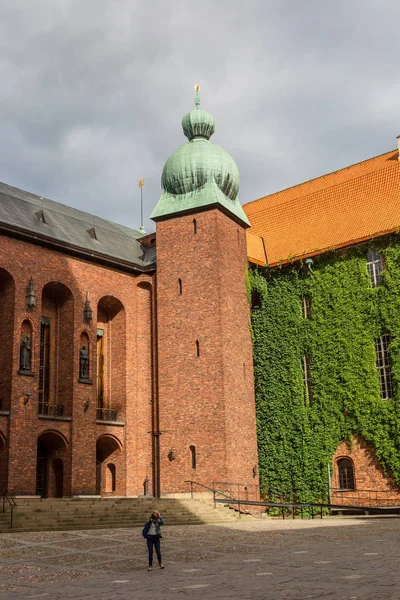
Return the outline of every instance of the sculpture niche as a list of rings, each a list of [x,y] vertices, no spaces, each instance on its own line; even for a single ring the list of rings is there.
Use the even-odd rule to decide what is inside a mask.
[[[24,335],[21,341],[20,350],[20,364],[18,373],[24,375],[33,376],[31,369],[31,340],[30,335]]]
[[[80,352],[79,375],[79,382],[86,383],[91,383],[89,376],[89,351],[87,345],[82,345]]]

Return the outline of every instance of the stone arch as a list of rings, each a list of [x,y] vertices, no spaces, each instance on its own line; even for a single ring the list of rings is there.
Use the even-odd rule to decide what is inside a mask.
[[[97,495],[103,495],[115,494],[122,495],[123,489],[123,448],[122,444],[118,438],[109,434],[103,434],[97,439],[96,446],[96,491]],[[113,469],[109,469],[109,464],[113,464]]]
[[[42,290],[40,337],[39,378],[39,413],[60,416],[71,415],[73,390],[74,352],[74,299],[71,291],[65,284],[58,282],[48,282]]]
[[[36,494],[42,497],[63,497],[65,494],[65,465],[68,452],[68,443],[64,435],[60,431],[48,429],[43,432],[38,436],[37,445],[36,489]]]
[[[11,274],[3,268],[0,268],[0,410],[9,410],[10,406],[13,366],[12,360],[13,356],[14,326],[15,302],[15,282]]]
[[[97,379],[96,383],[97,389],[97,419],[107,421],[124,420],[125,416],[126,396],[126,315],[124,306],[121,301],[114,296],[104,296],[98,301],[97,310]]]

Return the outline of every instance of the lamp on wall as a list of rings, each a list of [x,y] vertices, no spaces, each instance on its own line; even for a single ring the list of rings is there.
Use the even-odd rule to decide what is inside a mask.
[[[87,291],[86,298],[86,299],[83,311],[83,318],[84,322],[89,324],[92,320],[93,316],[93,311],[92,311],[88,293]]]
[[[36,305],[36,296],[33,278],[31,277],[29,281],[28,285],[26,289],[26,308],[29,310],[35,307]]]
[[[23,403],[24,403],[25,406],[29,401],[32,394],[31,392],[26,392]]]

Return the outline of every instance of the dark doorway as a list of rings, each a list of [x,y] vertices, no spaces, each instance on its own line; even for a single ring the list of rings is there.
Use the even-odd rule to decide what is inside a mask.
[[[52,462],[52,473],[54,480],[54,484],[53,488],[55,497],[59,498],[63,497],[63,484],[64,468],[63,461],[59,458],[55,458]]]
[[[67,448],[65,440],[58,432],[52,431],[47,431],[39,437],[37,445],[36,491],[36,494],[44,498],[61,498],[64,494],[64,459],[66,458]]]
[[[47,497],[47,487],[48,465],[48,453],[46,444],[41,440],[39,438],[37,446],[37,459],[36,482],[36,495],[43,497]]]

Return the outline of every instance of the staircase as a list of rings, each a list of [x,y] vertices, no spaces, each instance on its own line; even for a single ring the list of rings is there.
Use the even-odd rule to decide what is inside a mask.
[[[148,519],[153,510],[159,510],[165,521],[165,525],[206,524],[236,522],[238,516],[226,507],[218,504],[215,509],[213,503],[210,499],[197,498],[189,499],[163,498],[159,499],[149,498],[117,498],[87,499],[82,498],[70,499],[18,499],[14,510],[13,529],[10,528],[10,512],[0,513],[0,533],[36,531],[50,531],[141,527]]]

